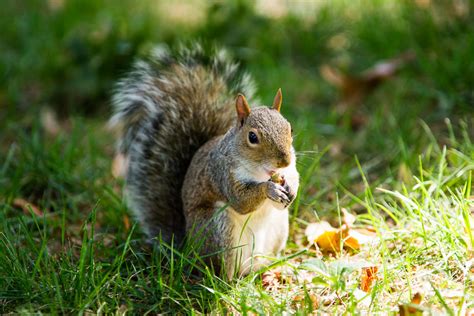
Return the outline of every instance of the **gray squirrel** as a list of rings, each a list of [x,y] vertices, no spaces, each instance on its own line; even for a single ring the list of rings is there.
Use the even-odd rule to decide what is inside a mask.
[[[272,107],[250,107],[245,96],[253,99],[254,85],[251,77],[230,60],[225,50],[213,48],[210,53],[197,44],[189,48],[183,47],[173,51],[162,47],[153,50],[148,59],[136,61],[131,72],[118,82],[112,101],[114,110],[110,123],[119,130],[118,151],[127,159],[125,193],[128,205],[148,237],[167,243],[180,244],[186,236],[190,240],[200,240],[202,245],[198,251],[218,270],[224,270],[228,277],[245,274],[267,263],[266,257],[274,255],[284,249],[289,233],[288,207],[294,199],[299,185],[295,151],[292,145],[292,130],[289,123],[280,113],[282,98],[281,89],[277,92]]]

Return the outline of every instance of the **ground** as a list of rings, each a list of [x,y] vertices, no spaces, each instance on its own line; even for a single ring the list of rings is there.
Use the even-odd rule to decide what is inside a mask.
[[[242,1],[208,6],[196,0],[177,7],[170,3],[124,1],[120,8],[109,0],[99,7],[93,0],[5,3],[1,46],[0,125],[0,313],[212,313],[266,314],[297,313],[399,313],[403,315],[420,313],[468,315],[474,308],[473,196],[474,140],[474,68],[473,9],[469,2],[334,1],[317,5],[298,4],[289,8],[277,0],[273,6]],[[123,179],[113,177],[114,135],[105,127],[110,111],[109,98],[113,83],[129,67],[135,56],[143,54],[156,42],[171,44],[198,39],[223,46],[256,78],[260,100],[269,105],[277,88],[283,88],[283,113],[293,125],[302,187],[291,209],[291,232],[285,252],[263,271],[229,282],[212,275],[192,249],[161,251],[149,248],[122,200]],[[335,242],[326,248],[320,236],[331,229],[311,233],[307,228],[326,221],[333,227]],[[345,245],[353,233],[361,247]],[[201,279],[192,275],[193,267],[205,273]]]

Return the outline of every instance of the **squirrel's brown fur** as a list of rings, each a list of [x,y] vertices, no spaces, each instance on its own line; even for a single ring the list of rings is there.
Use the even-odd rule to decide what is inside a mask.
[[[294,198],[298,187],[298,175],[296,171],[290,124],[280,115],[281,91],[277,93],[273,108],[261,107],[251,109],[242,94],[234,101],[238,91],[252,98],[253,86],[249,76],[239,71],[237,65],[229,61],[223,51],[206,52],[199,45],[190,50],[184,49],[174,52],[160,50],[147,62],[141,61],[136,64],[134,71],[119,83],[114,98],[115,114],[110,122],[121,127],[120,151],[129,158],[126,182],[126,194],[129,205],[149,237],[159,237],[166,242],[180,242],[186,231],[192,240],[198,238],[203,245],[200,251],[203,255],[222,253],[222,256],[207,257],[217,268],[223,257],[228,276],[249,271],[256,254],[272,255],[283,248],[288,234],[288,206]],[[279,172],[287,178],[284,186],[268,180],[273,172]],[[249,141],[251,132],[258,143]]]

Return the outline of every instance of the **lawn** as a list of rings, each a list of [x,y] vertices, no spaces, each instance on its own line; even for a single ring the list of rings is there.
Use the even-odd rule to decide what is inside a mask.
[[[0,15],[2,34],[0,41],[0,299],[0,314],[147,314],[279,314],[286,313],[311,314],[434,314],[467,315],[474,312],[474,101],[474,6],[468,1],[350,1],[275,3],[243,1],[209,4],[196,0],[177,5],[170,1],[122,1],[120,7],[115,1],[74,0],[7,1]],[[123,179],[113,176],[114,134],[105,126],[111,112],[110,97],[114,82],[127,71],[136,56],[143,56],[156,43],[176,44],[197,41],[224,46],[257,81],[261,103],[270,104],[277,88],[283,88],[283,113],[293,125],[302,188],[291,208],[291,231],[285,252],[264,270],[229,282],[214,275],[190,247],[159,249],[148,247],[139,226],[135,224],[122,198]],[[348,236],[356,236],[357,246],[347,247]],[[321,235],[333,238],[330,247],[325,246]],[[197,268],[203,272],[202,278],[192,274]],[[384,76],[387,68],[394,69],[390,76]],[[333,229],[321,229],[326,221]]]

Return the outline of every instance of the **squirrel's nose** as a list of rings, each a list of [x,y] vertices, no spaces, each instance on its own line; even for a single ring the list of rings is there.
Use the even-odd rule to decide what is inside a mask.
[[[291,156],[288,154],[282,154],[280,157],[279,161],[277,163],[277,167],[279,168],[283,168],[289,166],[291,162]]]

